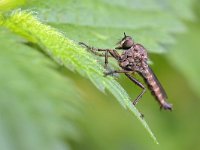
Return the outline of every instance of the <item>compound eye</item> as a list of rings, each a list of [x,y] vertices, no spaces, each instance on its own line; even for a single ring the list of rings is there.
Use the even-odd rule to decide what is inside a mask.
[[[132,39],[130,38],[128,39],[126,39],[122,45],[123,50],[124,49],[128,49],[132,47],[133,45],[134,44]]]

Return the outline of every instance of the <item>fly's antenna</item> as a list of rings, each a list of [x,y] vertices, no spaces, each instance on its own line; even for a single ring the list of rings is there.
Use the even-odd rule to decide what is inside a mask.
[[[124,31],[124,37],[126,37],[126,33]]]

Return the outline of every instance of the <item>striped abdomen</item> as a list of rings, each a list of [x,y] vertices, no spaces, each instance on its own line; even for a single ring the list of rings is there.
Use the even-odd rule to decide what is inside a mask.
[[[167,97],[167,95],[165,91],[162,86],[153,72],[149,66],[144,72],[144,73],[141,74],[149,88],[151,92],[159,103],[161,107],[162,108],[170,110],[172,110],[172,105],[167,103],[166,101]]]

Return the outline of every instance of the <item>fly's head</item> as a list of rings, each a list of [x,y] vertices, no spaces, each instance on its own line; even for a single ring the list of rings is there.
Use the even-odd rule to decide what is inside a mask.
[[[131,48],[133,45],[134,47],[134,42],[132,38],[131,37],[126,35],[124,31],[124,36],[117,44],[119,45],[114,49],[120,49],[127,50]]]

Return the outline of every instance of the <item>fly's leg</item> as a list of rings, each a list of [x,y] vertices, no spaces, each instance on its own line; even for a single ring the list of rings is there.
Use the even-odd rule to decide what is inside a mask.
[[[142,96],[146,91],[146,90],[145,86],[129,74],[130,73],[135,73],[133,71],[121,70],[116,70],[112,71],[105,73],[105,76],[114,74],[115,73],[125,73],[126,76],[133,82],[141,88],[144,90],[137,96],[137,97],[133,102],[134,107],[137,103],[138,103]],[[140,114],[141,118],[144,118],[144,116],[141,112]]]
[[[130,79],[130,80],[143,89],[143,90],[133,102],[134,107],[137,103],[138,103],[142,96],[144,94],[146,90],[145,86],[133,77],[129,74],[127,73],[124,74]],[[143,120],[144,117],[144,113],[143,115],[140,111],[140,116]]]
[[[89,46],[86,44],[82,42],[79,42],[79,45],[81,45],[87,48],[87,50],[88,50],[94,54],[98,56],[105,57],[106,54],[102,53],[98,53],[101,51],[105,51],[104,52],[109,51],[106,49],[102,49],[96,48]],[[108,57],[111,57],[109,54]]]
[[[129,73],[133,73],[133,71],[121,70],[116,70],[112,71],[104,73],[106,77],[108,75],[113,75],[115,73],[125,73],[126,76],[133,82],[141,88],[144,90],[137,96],[137,98],[133,101],[133,105],[136,105],[138,103],[142,96],[146,91],[146,90],[145,86],[129,74]]]
[[[137,96],[137,98],[133,101],[133,105],[136,105],[138,103],[142,96],[146,91],[146,90],[145,86],[133,77],[129,74],[127,73],[124,74],[133,82],[141,88],[144,90]]]
[[[111,70],[113,71],[105,72],[104,73],[105,76],[112,75],[116,73],[133,73],[133,71],[121,70]]]
[[[105,64],[104,68],[107,69],[108,61],[108,57],[113,57],[109,54],[109,50],[107,49],[103,49],[95,48],[91,47],[86,44],[82,42],[79,42],[79,44],[85,46],[87,49],[89,51],[95,55],[102,57],[105,57]],[[100,52],[106,52],[104,53],[98,53]]]
[[[105,66],[104,67],[107,71],[108,67],[108,56],[109,58],[108,54],[108,50],[106,50],[105,53]]]

